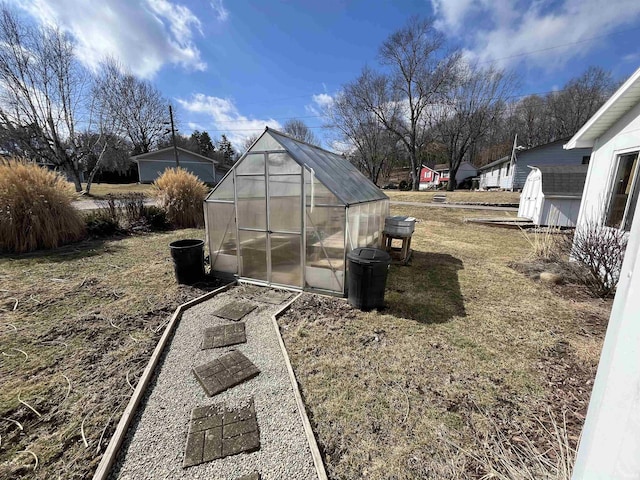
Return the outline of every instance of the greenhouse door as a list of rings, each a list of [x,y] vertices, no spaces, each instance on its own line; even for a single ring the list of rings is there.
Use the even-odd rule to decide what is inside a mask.
[[[237,175],[238,201],[238,224],[241,267],[241,277],[265,282],[270,284],[299,287],[303,287],[302,269],[302,179],[300,166],[283,153],[270,153],[265,155],[267,162],[266,175]]]

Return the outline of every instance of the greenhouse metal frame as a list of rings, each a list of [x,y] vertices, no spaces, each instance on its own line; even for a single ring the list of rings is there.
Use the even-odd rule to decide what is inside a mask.
[[[207,238],[212,273],[221,277],[234,277],[247,282],[343,295],[346,291],[346,253],[357,247],[377,247],[389,208],[388,197],[348,161],[339,155],[300,141],[267,127],[263,133],[210,193],[204,204]]]

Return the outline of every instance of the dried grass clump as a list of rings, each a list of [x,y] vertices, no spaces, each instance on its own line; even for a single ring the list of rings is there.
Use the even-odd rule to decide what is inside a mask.
[[[204,183],[191,173],[179,167],[167,169],[154,183],[156,194],[167,213],[169,221],[177,228],[190,228],[199,227],[204,224],[203,202],[208,191]]]
[[[0,251],[16,253],[28,252],[33,250],[54,248],[83,238],[85,232],[83,220],[71,203],[73,192],[72,186],[59,174],[20,159],[0,160]]]

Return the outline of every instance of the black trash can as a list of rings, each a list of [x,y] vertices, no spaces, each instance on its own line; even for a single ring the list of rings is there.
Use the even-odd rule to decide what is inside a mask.
[[[170,243],[171,254],[174,264],[174,270],[178,283],[191,285],[204,279],[204,241],[195,239],[185,239]]]
[[[369,310],[384,307],[384,297],[387,275],[391,259],[390,255],[386,252],[378,249],[365,247],[352,250],[347,256],[349,262],[348,279],[348,299],[350,304],[362,310]]]

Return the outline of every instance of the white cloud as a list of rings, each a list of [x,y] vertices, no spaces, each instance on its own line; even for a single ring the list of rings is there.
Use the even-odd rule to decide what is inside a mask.
[[[313,103],[305,105],[305,109],[309,112],[315,115],[323,116],[328,108],[332,105],[334,101],[334,97],[326,93],[322,93],[318,94],[314,94],[311,98],[312,102]]]
[[[482,62],[495,62],[499,67],[512,66],[523,61],[531,65],[549,68],[561,65],[570,58],[584,55],[595,46],[607,41],[601,38],[593,40],[589,39],[611,33],[626,27],[640,17],[640,2],[633,0],[562,0],[558,2],[543,0],[521,3],[485,0],[430,0],[437,19],[436,26],[447,35],[456,34],[456,41],[462,41],[467,48],[466,52],[470,59]],[[573,44],[558,48],[554,47],[566,44]],[[520,55],[526,52],[533,52],[526,55]]]
[[[322,108],[329,107],[333,104],[334,99],[332,96],[325,93],[321,93],[321,94],[314,95],[313,94],[312,99],[318,106]]]
[[[226,21],[228,18],[229,14],[225,7],[224,8],[223,1],[221,0],[212,0],[211,2],[211,6],[214,11],[216,14],[216,16],[219,21]]]
[[[165,64],[177,64],[189,69],[204,70],[206,66],[194,41],[194,36],[201,34],[201,23],[197,16],[187,7],[168,0],[143,0],[139,2],[128,0],[104,0],[87,4],[86,0],[13,0],[14,3],[25,10],[40,23],[50,25],[57,25],[74,36],[78,43],[78,55],[81,61],[93,70],[103,58],[109,56],[114,57],[139,77],[150,78]]]
[[[264,119],[250,118],[241,114],[232,100],[198,93],[187,99],[176,99],[182,108],[198,119],[190,120],[188,124],[211,125],[210,130],[220,130],[220,133],[226,133],[228,139],[237,147],[241,146],[245,138],[255,134],[260,134],[266,126],[276,129],[282,129],[281,123],[273,119]],[[201,130],[208,130],[205,126]]]

